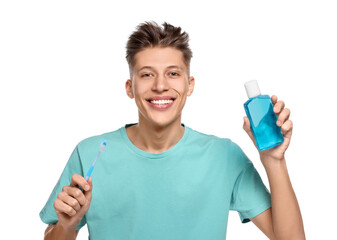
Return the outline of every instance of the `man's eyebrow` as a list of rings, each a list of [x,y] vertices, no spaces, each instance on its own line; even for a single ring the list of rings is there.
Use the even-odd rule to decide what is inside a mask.
[[[145,69],[149,69],[155,71],[155,70],[156,69],[151,66],[144,66],[142,67],[135,72],[138,73],[143,70]],[[171,65],[165,68],[168,69],[173,69],[175,68],[180,70],[184,70],[183,68],[177,65]]]
[[[154,70],[154,68],[150,66],[144,66],[142,67],[136,71],[136,74],[145,69],[146,69]]]
[[[181,67],[176,65],[170,65],[172,66],[168,66],[167,69],[171,69],[176,68],[180,70],[185,70]]]
[[[141,71],[141,70],[149,68],[150,69],[155,69],[153,67],[149,66],[144,66],[137,71]]]

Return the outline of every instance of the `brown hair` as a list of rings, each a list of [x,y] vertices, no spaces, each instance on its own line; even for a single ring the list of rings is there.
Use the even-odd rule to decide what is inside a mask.
[[[137,30],[132,33],[129,38],[126,47],[126,58],[129,65],[130,73],[131,74],[135,62],[135,55],[139,52],[147,48],[158,47],[172,47],[182,52],[185,63],[189,71],[190,61],[192,57],[192,52],[189,46],[189,37],[187,33],[182,31],[180,27],[176,27],[165,22],[161,25],[164,27],[160,27],[157,23],[153,22],[146,22],[137,26]]]

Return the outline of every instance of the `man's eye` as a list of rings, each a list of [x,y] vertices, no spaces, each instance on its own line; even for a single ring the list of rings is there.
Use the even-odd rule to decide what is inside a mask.
[[[170,75],[173,76],[179,76],[179,73],[173,72],[171,72]]]
[[[151,77],[153,75],[149,73],[144,73],[146,74],[143,74],[140,76],[145,77]]]

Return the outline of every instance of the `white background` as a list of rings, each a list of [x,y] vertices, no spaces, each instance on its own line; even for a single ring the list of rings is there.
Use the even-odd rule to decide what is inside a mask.
[[[243,85],[246,80],[257,79],[264,94],[276,94],[290,109],[294,127],[292,142],[286,156],[290,176],[302,211],[307,239],[331,239],[335,234],[336,175],[336,110],[335,97],[337,77],[337,6],[335,1],[201,1],[124,1],[16,1],[0,2],[0,58],[1,158],[0,213],[5,222],[1,228],[1,236],[11,235],[6,239],[42,239],[46,225],[41,222],[38,215],[48,198],[75,145],[84,138],[118,129],[126,123],[137,122],[137,109],[134,102],[125,95],[124,84],[128,77],[128,68],[125,59],[125,46],[128,37],[139,23],[152,20],[161,23],[165,21],[181,27],[190,34],[190,44],[194,54],[190,73],[196,78],[195,92],[187,101],[183,115],[183,123],[196,130],[206,133],[229,138],[238,143],[254,163],[267,186],[268,184],[265,172],[252,143],[242,128],[244,112],[243,104],[247,99]],[[237,212],[230,212],[227,239],[266,239],[253,223],[241,224]],[[81,231],[78,239],[87,239],[88,232],[85,226]]]

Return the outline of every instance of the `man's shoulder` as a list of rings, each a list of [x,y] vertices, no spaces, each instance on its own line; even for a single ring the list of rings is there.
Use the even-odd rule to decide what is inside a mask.
[[[233,141],[229,138],[220,137],[213,134],[207,134],[197,131],[191,129],[190,134],[191,135],[190,139],[190,147],[196,150],[202,154],[204,153],[218,158],[225,159],[227,163],[231,164],[231,169],[242,169],[249,161],[248,159],[238,144]]]
[[[229,138],[224,137],[220,137],[214,134],[209,134],[195,130],[190,128],[190,140],[204,146],[207,145],[214,145],[229,148],[236,144]]]
[[[100,134],[91,136],[84,139],[79,142],[77,146],[82,149],[85,148],[89,149],[92,147],[98,148],[96,147],[98,146],[99,147],[101,143],[105,141],[107,145],[120,140],[121,136],[121,131],[123,128],[122,126],[121,128],[108,132],[107,132]]]

